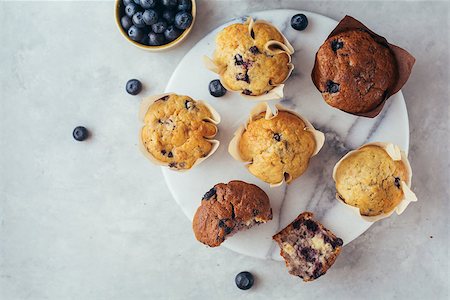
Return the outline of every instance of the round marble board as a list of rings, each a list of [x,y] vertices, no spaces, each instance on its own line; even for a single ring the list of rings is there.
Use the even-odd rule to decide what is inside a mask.
[[[272,240],[272,236],[294,220],[297,215],[304,211],[310,211],[315,214],[315,218],[331,230],[347,244],[356,238],[371,226],[335,200],[335,189],[332,177],[332,170],[335,164],[346,152],[368,142],[375,141],[393,142],[406,151],[409,143],[409,134],[408,119],[405,103],[401,91],[389,99],[380,115],[373,119],[358,117],[342,112],[327,105],[313,84],[310,77],[316,51],[336,25],[336,21],[324,16],[309,12],[283,9],[258,12],[250,15],[255,19],[262,19],[271,22],[283,32],[295,49],[293,60],[296,69],[286,83],[284,100],[275,101],[302,114],[319,130],[325,133],[326,139],[325,144],[319,154],[311,159],[308,170],[291,184],[273,188],[249,173],[243,163],[234,160],[226,150],[235,130],[246,121],[251,110],[258,102],[244,99],[238,93],[228,92],[224,97],[215,98],[210,95],[208,89],[209,82],[219,77],[203,66],[202,59],[204,55],[211,56],[215,48],[215,37],[220,30],[230,24],[245,21],[247,16],[232,20],[209,33],[186,54],[175,70],[166,88],[166,92],[173,92],[208,102],[218,111],[222,118],[217,138],[221,143],[218,151],[200,165],[186,172],[176,172],[163,167],[163,173],[169,189],[188,218],[192,219],[204,193],[217,183],[238,180],[256,184],[268,194],[273,211],[273,220],[238,233],[227,239],[222,246],[243,254],[259,258],[281,260],[278,247]],[[309,24],[305,31],[296,31],[290,27],[291,16],[303,12],[308,18]]]

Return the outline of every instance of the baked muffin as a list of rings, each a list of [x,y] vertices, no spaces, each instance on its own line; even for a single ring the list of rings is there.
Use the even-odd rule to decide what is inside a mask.
[[[396,84],[398,76],[396,59],[390,49],[386,46],[376,42],[368,32],[361,30],[352,30],[342,32],[328,38],[319,49],[316,56],[316,64],[313,73],[313,80],[320,91],[325,101],[330,105],[343,111],[354,114],[370,112],[380,105],[388,95],[388,90]]]
[[[214,69],[219,73],[222,83],[226,89],[234,91],[242,91],[243,94],[249,96],[259,96],[267,93],[277,86],[283,83],[289,76],[293,68],[290,55],[295,51],[279,30],[269,23],[264,21],[258,21],[254,22],[250,18],[244,24],[240,23],[233,24],[223,29],[216,37],[216,48],[213,58]]]
[[[255,176],[272,185],[277,185],[285,181],[289,183],[304,173],[308,166],[310,158],[318,152],[323,144],[323,134],[315,130],[309,122],[295,113],[277,105],[278,111],[275,115],[267,117],[267,106],[263,105],[256,108],[245,129],[242,129],[235,135],[238,140],[234,139],[230,144],[230,152],[235,158],[249,163],[247,166],[249,171]]]
[[[186,170],[191,168],[213,153],[217,149],[219,142],[211,139],[215,136],[218,131],[217,125],[221,119],[217,113],[209,106],[200,101],[196,101],[189,97],[175,94],[165,94],[167,95],[152,96],[142,102],[141,109],[141,115],[144,125],[141,130],[140,138],[142,151],[153,161],[159,164],[166,165],[175,170]]]
[[[357,208],[362,216],[372,217],[390,214],[408,195],[409,201],[415,201],[415,196],[409,189],[411,174],[411,170],[405,154],[400,152],[399,148],[391,144],[373,143],[364,146],[355,151],[352,151],[339,161],[334,170],[333,175],[336,185],[337,197],[346,204]],[[411,193],[414,199],[410,199]]]
[[[272,211],[268,197],[264,191],[255,185],[246,183],[242,181],[231,181],[227,184],[221,183],[217,184],[203,196],[200,207],[196,211],[193,221],[193,230],[198,241],[211,247],[217,247],[229,236],[240,230],[249,228],[256,224],[265,223],[272,219]]]
[[[325,274],[328,269],[333,265],[337,257],[340,253],[343,243],[342,239],[336,237],[333,233],[318,222],[313,220],[313,214],[309,212],[302,212],[294,221],[281,231],[272,237],[277,242],[281,249],[280,254],[285,260],[289,273],[293,275],[298,276],[305,281],[311,281]]]

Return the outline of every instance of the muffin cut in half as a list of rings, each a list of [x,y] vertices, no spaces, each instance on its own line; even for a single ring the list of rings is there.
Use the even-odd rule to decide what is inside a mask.
[[[212,107],[201,101],[196,101],[187,96],[172,94],[167,94],[152,96],[142,100],[140,111],[140,119],[144,124],[140,132],[139,144],[142,151],[146,157],[156,164],[160,165],[167,166],[173,170],[182,171],[190,169],[203,161],[214,153],[217,149],[219,145],[219,141],[213,139],[218,131],[217,125],[220,121],[220,116]]]
[[[193,223],[193,230],[198,241],[211,247],[217,247],[228,237],[241,230],[249,228],[256,224],[265,223],[272,219],[272,211],[269,199],[266,193],[256,185],[251,184],[241,181],[231,181],[227,184],[221,183],[217,184],[203,196],[201,203],[194,216]]]
[[[280,254],[284,259],[287,267],[290,274],[301,277],[304,281],[311,281],[325,274],[328,269],[333,265],[337,257],[340,253],[343,243],[342,239],[338,238],[321,224],[313,219],[313,214],[309,212],[303,212],[290,224],[272,238],[277,242],[281,249]]]
[[[227,90],[234,91],[241,91],[242,96],[255,100],[266,100],[279,99],[283,97],[283,93],[284,83],[290,75],[294,67],[291,61],[291,56],[295,51],[289,42],[285,37],[275,26],[268,22],[261,20],[254,21],[249,17],[245,23],[236,23],[228,26],[218,33],[216,40],[216,49],[212,60],[207,57],[204,57],[205,66],[212,71],[220,75],[220,80],[222,84]]]
[[[316,130],[308,120],[295,112],[287,109],[277,103],[274,113],[267,103],[260,103],[253,110],[247,123],[236,131],[234,137],[229,145],[229,153],[237,160],[242,161],[247,163],[246,167],[252,174],[271,185],[272,187],[280,185],[284,182],[290,183],[294,179],[303,174],[307,168],[311,157],[317,154],[322,147],[325,139],[323,133]]]
[[[355,212],[367,221],[373,222],[389,216],[395,211],[397,214],[401,214],[411,202],[417,201],[415,194],[410,190],[411,183],[412,171],[406,155],[398,146],[390,143],[383,143],[377,142],[364,145],[358,149],[348,152],[335,166],[333,172],[333,178],[336,184],[337,199]]]

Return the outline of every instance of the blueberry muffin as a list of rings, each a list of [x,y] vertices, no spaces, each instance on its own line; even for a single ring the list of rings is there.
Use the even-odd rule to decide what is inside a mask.
[[[248,163],[247,167],[250,173],[273,186],[281,185],[283,181],[290,182],[304,173],[308,166],[310,158],[316,154],[322,146],[324,141],[324,134],[318,131],[304,118],[292,111],[287,110],[280,105],[276,105],[277,112],[273,114],[267,103],[261,103],[254,108],[250,118],[245,127],[243,126],[237,131],[229,146],[229,153],[236,159]]]
[[[216,124],[220,121],[217,113],[210,107],[200,101],[196,101],[187,96],[172,94],[168,94],[143,102],[142,111],[144,125],[141,130],[141,134],[140,138],[144,153],[151,159],[159,164],[166,165],[175,170],[186,170],[192,168],[194,165],[213,153],[218,148],[218,141],[209,139],[215,136],[218,130]]]
[[[304,212],[297,217],[294,221],[281,231],[272,237],[278,244],[281,249],[280,254],[284,259],[287,267],[290,274],[300,277],[305,281],[311,281],[325,274],[328,269],[333,265],[337,257],[340,253],[343,243],[342,239],[336,237],[333,233],[318,222],[313,220],[313,214],[309,212]]]
[[[367,113],[377,108],[385,99],[388,95],[388,91],[397,83],[398,74],[395,56],[387,46],[376,42],[368,32],[361,30],[352,30],[342,32],[328,38],[319,49],[316,56],[316,63],[312,74],[313,80],[326,102],[330,105],[343,111],[354,114]]]
[[[253,22],[250,18],[245,24],[239,23],[233,24],[223,29],[216,37],[216,49],[214,53],[213,62],[216,66],[221,77],[222,84],[228,89],[234,91],[242,91],[243,95],[256,96],[266,94],[275,87],[283,83],[289,76],[293,68],[290,55],[295,51],[279,30],[269,23],[262,21]]]
[[[384,148],[376,144],[370,144],[348,154],[336,165],[333,175],[336,185],[337,197],[348,205],[358,208],[361,215],[371,217],[390,213],[396,208],[405,197],[405,192],[409,194],[410,176],[410,167],[408,162],[404,160],[400,154],[400,150],[392,146],[391,154]],[[398,152],[396,158],[395,155],[396,150]]]
[[[272,211],[268,197],[264,191],[255,185],[246,183],[242,181],[231,181],[227,184],[221,183],[217,184],[203,196],[200,207],[196,211],[193,221],[193,230],[198,241],[211,247],[217,247],[229,236],[240,230],[247,229],[256,224],[265,223],[272,219]]]

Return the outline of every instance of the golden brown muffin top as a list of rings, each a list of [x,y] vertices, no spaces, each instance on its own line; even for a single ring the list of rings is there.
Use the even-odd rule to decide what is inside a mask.
[[[145,124],[141,131],[141,136],[144,146],[151,155],[157,160],[169,164],[169,167],[175,169],[190,169],[199,158],[206,157],[210,152],[212,148],[212,144],[207,138],[215,135],[217,131],[216,125],[208,121],[213,118],[209,109],[203,104],[195,101],[187,96],[172,94],[155,101],[149,108],[144,119]]]
[[[384,149],[377,146],[369,145],[360,149],[343,160],[337,168],[335,176],[337,191],[343,201],[352,206],[359,208],[362,216],[375,216],[390,212],[399,204],[403,197],[403,192],[401,186],[402,181],[408,182],[407,169],[402,161],[394,161]]]
[[[307,168],[309,161],[315,150],[316,144],[313,134],[305,129],[306,125],[299,117],[291,113],[284,111],[279,111],[278,115],[268,120],[264,118],[264,113],[259,114],[249,122],[246,129],[243,133],[239,142],[239,149],[241,156],[244,161],[250,161],[249,170],[252,174],[264,181],[271,184],[276,184],[285,179],[287,183],[303,174]]]
[[[386,95],[386,90],[393,86],[396,82],[397,78],[397,65],[394,56],[388,48],[378,43],[365,31],[354,30],[338,34],[327,39],[322,45],[317,53],[316,62],[317,66],[314,74],[315,82],[319,83],[319,89],[322,93],[322,96],[329,105],[350,113],[362,113],[369,112],[376,108],[384,99]]]
[[[216,39],[216,50],[214,54],[214,61],[221,71],[221,78],[226,86],[234,91],[243,90],[244,94],[257,96],[265,93],[271,90],[274,85],[282,84],[290,73],[291,68],[289,55],[285,52],[276,54],[268,51],[265,48],[266,43],[270,41],[277,41],[283,43],[284,39],[277,29],[268,24],[262,23],[255,23],[251,34],[249,31],[249,24],[236,23],[224,28],[218,35]]]

